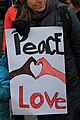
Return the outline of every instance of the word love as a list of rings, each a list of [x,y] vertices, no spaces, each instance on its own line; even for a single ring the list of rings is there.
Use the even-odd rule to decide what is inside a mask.
[[[39,109],[44,103],[44,99],[46,99],[46,101],[49,107],[52,108],[54,104],[55,106],[55,108],[58,109],[66,109],[66,106],[59,105],[59,103],[63,104],[64,103],[67,101],[63,98],[58,97],[59,93],[57,91],[55,94],[52,99],[51,101],[50,98],[47,92],[44,92],[44,95],[40,94],[42,93],[33,93],[30,97],[30,103],[26,104],[28,103],[24,104],[23,101],[23,86],[20,86],[19,89],[19,106],[22,108],[28,108],[33,107],[35,109]],[[39,98],[39,102],[37,103],[35,102],[37,98]]]
[[[41,40],[41,41],[37,46],[33,43],[31,42],[27,42],[24,46],[23,44],[22,51],[26,54],[37,54],[37,53],[41,54],[45,52],[47,54],[48,54],[52,55],[56,53],[57,54],[63,55],[65,53],[62,51],[60,51],[60,44],[59,44],[61,41],[60,37],[62,36],[62,33],[54,33],[54,38],[53,36],[49,36],[46,40]],[[15,35],[14,33],[14,37],[15,47],[16,55],[20,55],[21,53],[21,43],[26,40],[22,38],[21,40],[16,32],[16,34]],[[50,43],[51,42],[52,42],[51,45],[52,43],[54,47],[52,49]],[[53,44],[55,43],[55,45]]]

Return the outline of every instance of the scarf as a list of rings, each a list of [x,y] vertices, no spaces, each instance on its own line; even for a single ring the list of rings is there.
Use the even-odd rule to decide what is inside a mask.
[[[27,5],[23,6],[22,13],[21,11],[21,16],[22,18],[27,20],[30,24],[30,26],[35,26],[39,27],[41,25],[41,21],[48,15],[52,12],[50,11],[53,11],[53,8],[55,12],[55,4],[56,4],[55,0],[47,0],[46,7],[46,9],[45,10],[41,12],[37,12],[28,7]]]

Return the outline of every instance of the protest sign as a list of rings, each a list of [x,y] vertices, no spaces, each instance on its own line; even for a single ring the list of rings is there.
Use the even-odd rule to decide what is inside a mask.
[[[67,113],[67,106],[66,89],[66,85],[65,68],[64,51],[63,32],[63,31],[62,27],[32,27],[31,26],[30,31],[28,38],[23,37],[18,34],[14,29],[10,29],[6,30],[7,47],[8,59],[10,78],[11,97],[13,114],[18,115],[31,115],[50,114],[62,114]]]

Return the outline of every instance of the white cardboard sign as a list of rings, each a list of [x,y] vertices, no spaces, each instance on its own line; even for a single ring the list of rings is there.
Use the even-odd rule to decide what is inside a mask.
[[[10,77],[11,81],[10,80],[11,93],[11,97],[13,114],[18,115],[32,115],[51,114],[62,114],[67,113],[67,107],[66,88],[65,70],[64,51],[63,35],[63,31],[62,27],[31,27],[29,35],[27,39],[25,39],[18,34],[17,32],[13,32],[14,30],[15,29],[10,29],[6,30],[7,49],[8,55],[8,60]]]

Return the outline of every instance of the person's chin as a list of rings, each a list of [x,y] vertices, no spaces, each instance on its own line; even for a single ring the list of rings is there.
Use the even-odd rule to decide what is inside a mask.
[[[42,7],[35,10],[38,12],[43,12],[45,9],[45,7]]]

